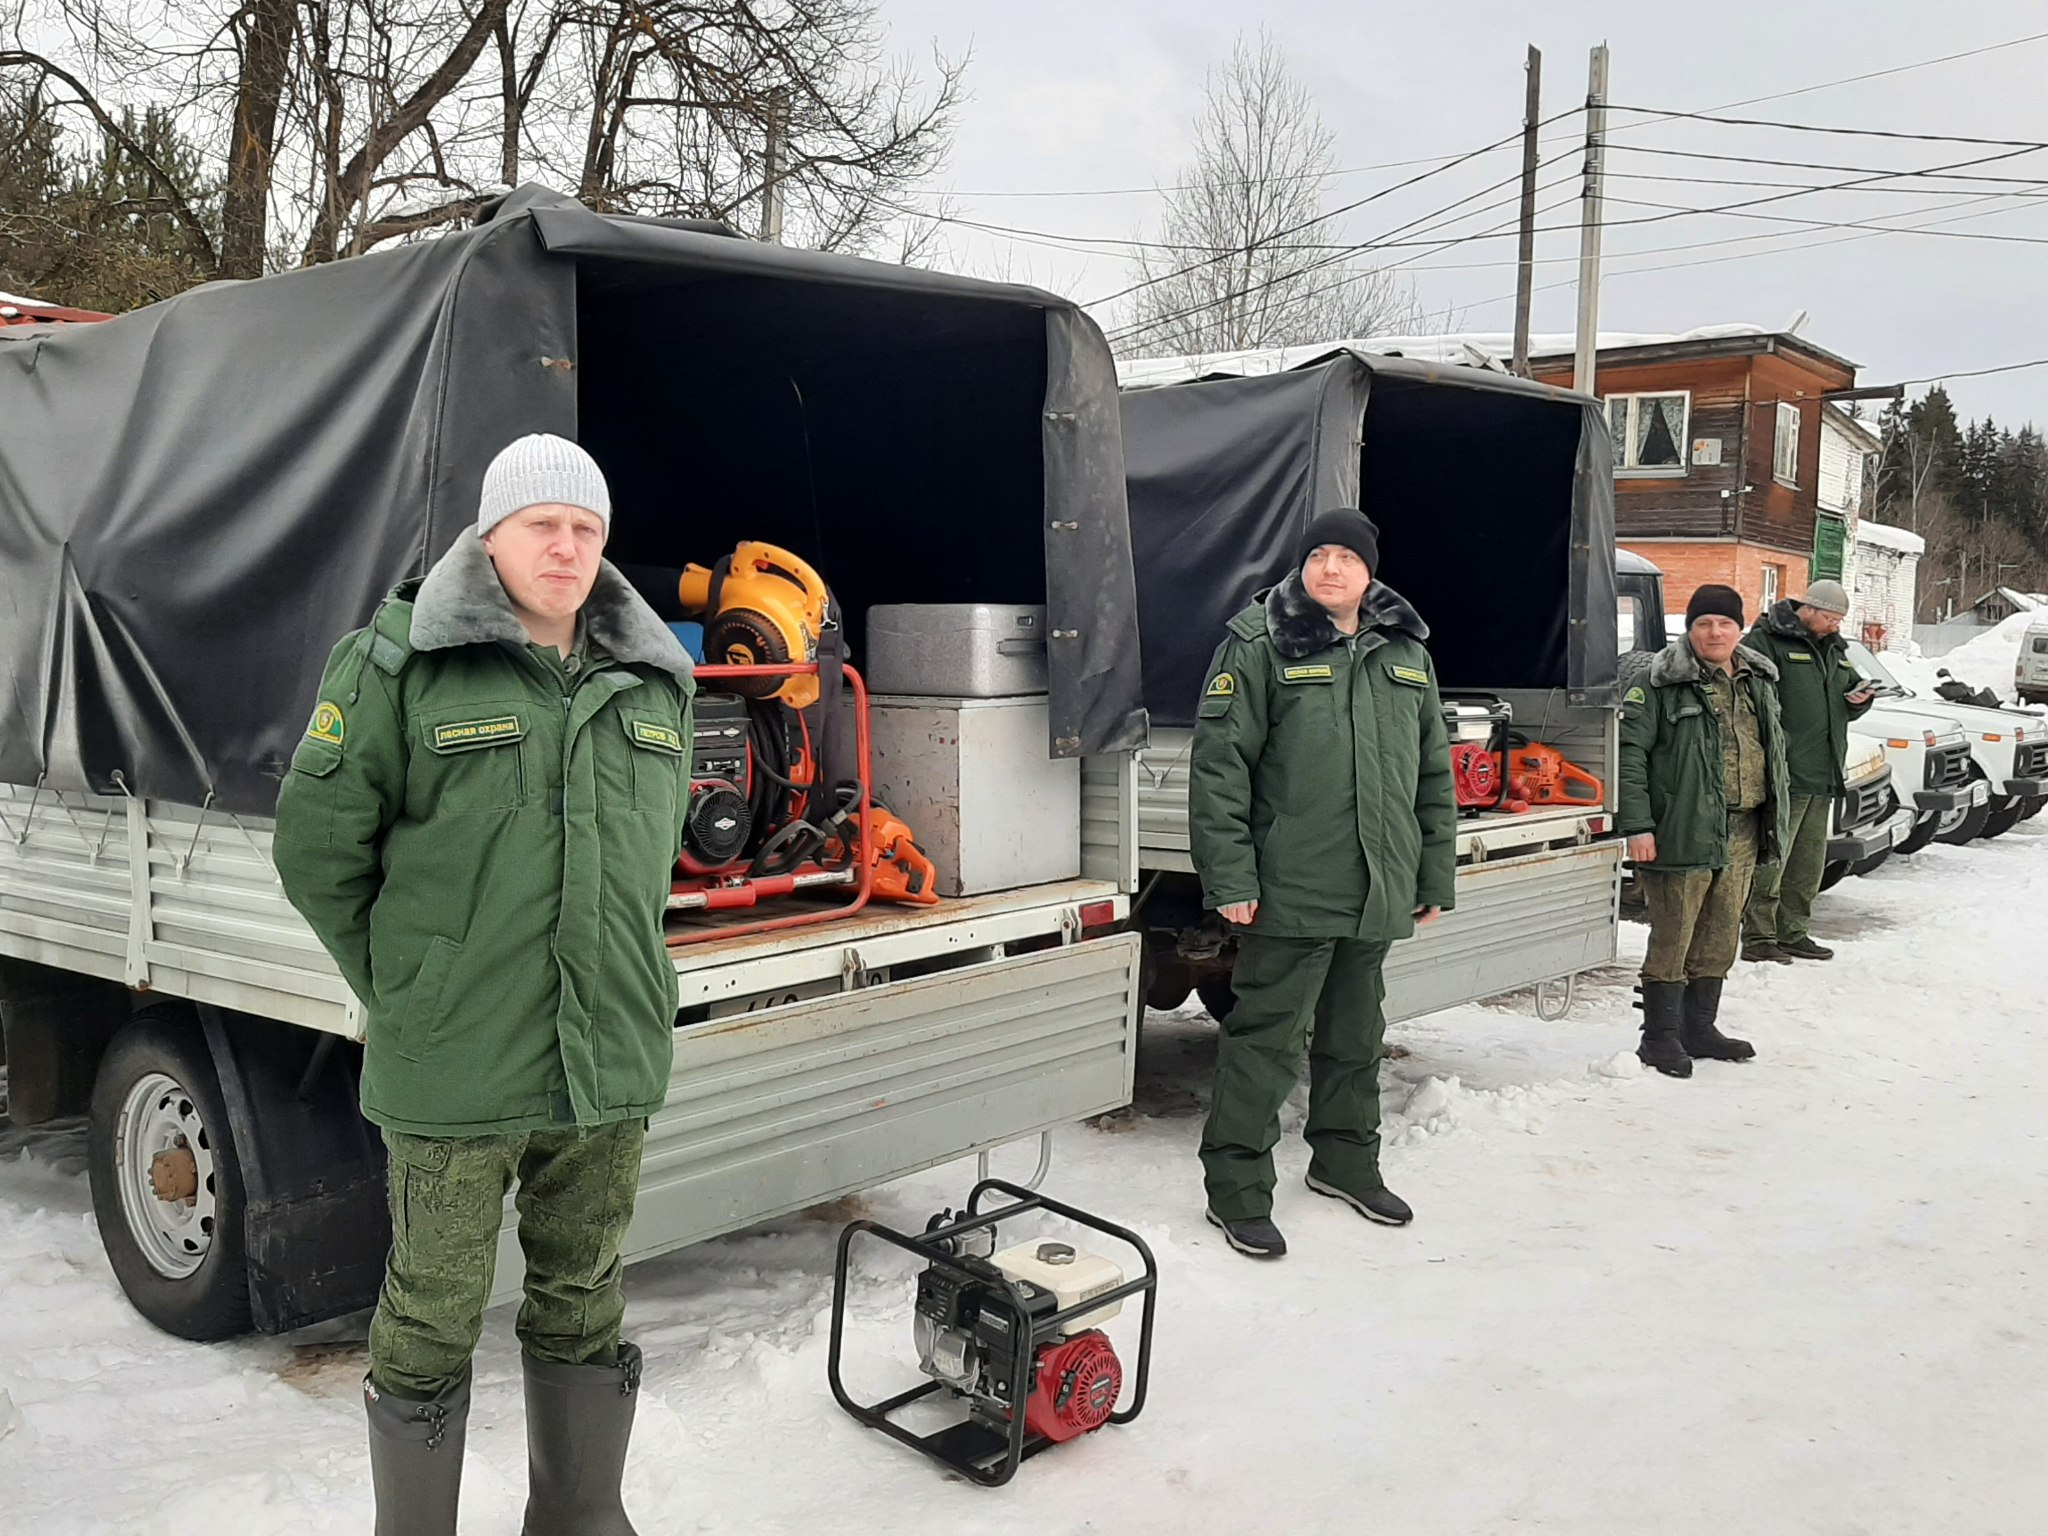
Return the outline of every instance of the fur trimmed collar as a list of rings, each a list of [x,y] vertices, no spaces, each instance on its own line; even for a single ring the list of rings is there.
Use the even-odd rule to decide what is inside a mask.
[[[1650,665],[1649,680],[1653,686],[1665,687],[1704,683],[1707,670],[1692,650],[1688,639],[1681,635],[1658,653]],[[1739,645],[1735,655],[1750,668],[1774,684],[1779,678],[1778,668],[1768,656],[1746,645]]]
[[[1298,570],[1291,573],[1262,597],[1267,631],[1277,651],[1288,659],[1299,659],[1341,643],[1345,638],[1327,611],[1307,593]],[[1375,579],[1369,586],[1361,605],[1360,632],[1375,628],[1406,634],[1419,642],[1426,642],[1430,630],[1413,607],[1394,590]]]
[[[409,638],[415,652],[502,641],[524,646],[530,639],[513,610],[480,538],[466,530],[428,573],[413,596]],[[617,570],[605,560],[581,614],[588,637],[615,662],[653,666],[685,682],[692,676],[692,662],[680,642]]]

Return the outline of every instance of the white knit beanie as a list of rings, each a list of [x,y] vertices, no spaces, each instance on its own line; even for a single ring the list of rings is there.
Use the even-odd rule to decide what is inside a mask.
[[[596,513],[609,526],[612,502],[602,470],[582,446],[553,434],[537,433],[518,438],[501,449],[484,472],[476,531],[482,536],[507,517],[530,506],[553,503],[581,507]]]

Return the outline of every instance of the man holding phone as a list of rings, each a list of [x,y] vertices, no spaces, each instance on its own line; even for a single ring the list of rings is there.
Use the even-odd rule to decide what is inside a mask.
[[[1874,697],[1870,685],[1850,663],[1840,629],[1849,607],[1848,594],[1838,581],[1815,580],[1801,598],[1781,600],[1758,618],[1745,640],[1748,647],[1770,657],[1778,667],[1780,709],[1786,740],[1789,784],[1788,839],[1783,860],[1759,865],[1745,916],[1743,954],[1745,961],[1788,964],[1795,960],[1826,961],[1834,952],[1810,938],[1809,925],[1823,875],[1833,805],[1843,788],[1848,724],[1867,711]]]

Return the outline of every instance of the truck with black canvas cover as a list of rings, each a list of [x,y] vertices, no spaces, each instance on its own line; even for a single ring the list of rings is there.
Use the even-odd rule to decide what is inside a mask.
[[[1289,571],[1302,530],[1325,508],[1355,505],[1378,525],[1381,577],[1421,614],[1444,697],[1461,808],[1456,909],[1394,948],[1385,970],[1390,1021],[1533,986],[1540,1012],[1568,1004],[1571,977],[1616,955],[1618,692],[1612,483],[1608,429],[1598,401],[1490,371],[1339,348],[1232,356],[1224,373],[1200,359],[1124,363],[1123,432],[1152,742],[1140,757],[1139,810],[1148,1001],[1175,1007],[1194,989],[1217,1016],[1230,1005],[1231,934],[1204,908],[1190,853],[1187,802],[1192,729],[1209,663],[1232,615]]]
[[[0,666],[0,999],[10,1116],[19,1124],[86,1112],[95,1214],[117,1276],[145,1316],[190,1338],[287,1329],[359,1309],[375,1297],[387,1242],[383,1152],[356,1095],[364,1010],[279,887],[270,852],[278,784],[308,727],[328,649],[474,526],[483,467],[515,436],[546,431],[579,441],[602,466],[615,505],[607,557],[623,568],[682,571],[759,545],[787,552],[831,586],[854,665],[870,608],[973,603],[1045,616],[1037,695],[1002,716],[1036,726],[1008,749],[1060,770],[1031,873],[980,866],[934,903],[865,905],[828,920],[766,929],[712,860],[681,880],[670,921],[678,1026],[668,1106],[652,1118],[630,1261],[1123,1105],[1131,1091],[1141,945],[1121,928],[1136,881],[1135,756],[1146,730],[1113,367],[1098,329],[1070,303],[1041,291],[754,243],[707,224],[602,215],[528,187],[447,237],[250,282],[212,285],[117,319],[0,341]],[[496,1271],[502,1300],[522,1271],[509,1227]]]

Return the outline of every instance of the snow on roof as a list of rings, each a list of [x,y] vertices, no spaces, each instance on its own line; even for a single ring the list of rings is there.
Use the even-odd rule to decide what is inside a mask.
[[[2017,610],[2032,611],[2048,606],[2048,595],[2027,593],[2007,587],[1999,587],[1997,592]]]
[[[1881,451],[1884,442],[1867,424],[1831,402],[1824,402],[1822,417],[1823,431],[1834,431],[1858,444],[1866,451]]]
[[[1300,345],[1119,361],[1119,385],[1129,387],[1180,382],[1221,375],[1252,376],[1286,371],[1343,350],[1506,371],[1513,354],[1513,334],[1488,332],[1336,339]],[[1597,347],[1603,351],[1642,346],[1771,334],[1769,328],[1741,323],[1707,326],[1681,333],[1598,332]],[[1571,354],[1576,347],[1573,333],[1540,333],[1530,336],[1531,357]]]
[[[1868,544],[1910,555],[1924,555],[1927,543],[1923,537],[1904,528],[1878,523],[1867,517],[1857,521],[1856,539],[1859,544]]]

